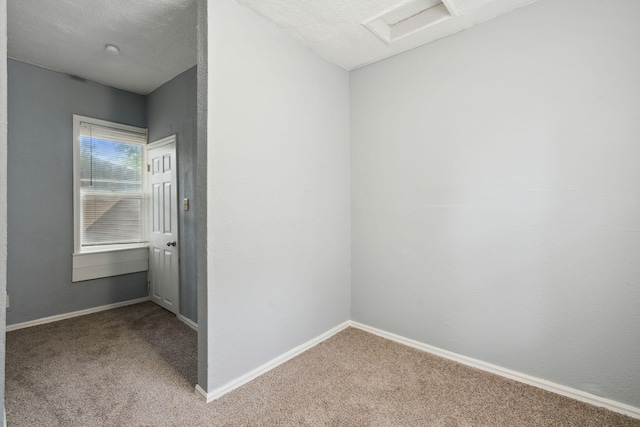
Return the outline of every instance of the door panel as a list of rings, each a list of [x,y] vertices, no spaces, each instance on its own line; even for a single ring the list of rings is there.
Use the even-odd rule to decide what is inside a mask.
[[[160,231],[160,221],[161,217],[160,212],[162,200],[160,196],[160,184],[153,184],[152,187],[151,195],[152,201],[151,199],[152,212],[151,214],[152,218],[152,228],[151,232],[156,233]]]
[[[152,267],[151,272],[155,272],[159,270],[159,266],[161,265],[160,259],[162,252],[159,248],[151,248],[151,263]],[[162,298],[161,294],[162,294],[159,283],[155,286],[151,286],[150,289],[151,293],[151,297],[154,302],[158,303],[162,302]],[[160,280],[160,276],[158,276],[158,280]]]
[[[150,228],[149,244],[150,248],[150,268],[149,275],[151,300],[157,304],[179,315],[179,271],[178,225],[176,171],[175,136],[151,144],[148,148],[148,156],[150,168],[149,177],[149,196],[151,200],[149,204]]]

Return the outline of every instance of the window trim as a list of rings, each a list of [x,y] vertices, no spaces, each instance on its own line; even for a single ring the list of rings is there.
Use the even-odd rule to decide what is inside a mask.
[[[81,171],[80,146],[79,140],[80,136],[80,126],[81,122],[128,131],[142,133],[148,136],[147,129],[73,114],[73,203],[74,241],[72,283],[74,282],[137,272],[148,270],[148,243],[138,243],[96,246],[82,249],[81,240],[81,218],[80,175]],[[147,175],[144,169],[147,162],[147,145],[145,144],[142,151],[142,191],[146,196],[147,188]],[[148,230],[144,229],[145,237]]]

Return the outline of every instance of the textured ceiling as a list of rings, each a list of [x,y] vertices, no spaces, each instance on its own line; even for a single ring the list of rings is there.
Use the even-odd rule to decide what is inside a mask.
[[[195,65],[197,61],[196,42],[196,4],[194,0],[8,0],[8,56],[14,59],[99,82],[104,84],[138,93],[147,94],[177,75]],[[115,45],[121,50],[119,55],[108,54],[105,50],[106,43]]]
[[[196,40],[197,0],[8,0],[8,57],[134,92],[147,94],[197,63]],[[241,4],[255,11],[288,31],[292,36],[324,58],[348,70],[357,68],[450,35],[536,0],[441,0],[450,13],[451,18],[388,43],[368,30],[363,24],[388,10],[404,4],[438,4],[440,0],[320,0],[316,1],[284,0],[236,0]],[[110,55],[104,49],[108,43],[119,47],[121,55]]]
[[[452,18],[416,32],[388,45],[364,27],[362,23],[388,10],[404,3],[412,3],[412,0],[360,0],[356,1],[340,0],[306,1],[278,0],[236,0],[241,4],[253,10],[286,29],[302,43],[308,46],[322,57],[348,70],[352,70],[461,31],[479,23],[503,14],[523,5],[532,3],[537,0],[441,0],[451,13]]]

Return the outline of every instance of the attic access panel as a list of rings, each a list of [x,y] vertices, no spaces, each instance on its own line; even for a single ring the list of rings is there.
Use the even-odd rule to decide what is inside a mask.
[[[414,0],[405,2],[386,11],[362,23],[365,27],[387,44],[390,44],[398,40],[453,17],[444,3],[440,0]]]

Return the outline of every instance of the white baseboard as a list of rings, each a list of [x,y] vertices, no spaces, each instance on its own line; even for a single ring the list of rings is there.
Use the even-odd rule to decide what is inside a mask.
[[[207,403],[211,402],[258,377],[304,352],[348,327],[351,324],[347,321],[318,336],[303,344],[298,346],[276,358],[241,376],[223,386],[216,389],[208,393],[196,384],[196,393],[202,397]]]
[[[445,350],[417,341],[356,322],[350,321],[350,326],[422,351],[426,352],[479,369],[530,385],[584,402],[590,404],[601,407],[636,418],[640,418],[640,409],[632,406],[585,392],[580,390],[565,386],[492,364]]]
[[[144,302],[149,301],[149,297],[140,298],[116,303],[97,307],[58,315],[48,317],[20,323],[9,325],[6,326],[6,332],[12,331],[25,328],[54,322],[95,313]]]
[[[202,389],[199,385],[196,385],[195,387],[195,391],[197,395],[201,398],[207,403],[211,402],[214,399],[209,399],[207,392]]]
[[[191,328],[197,331],[198,330],[198,326],[197,323],[196,323],[190,319],[180,314],[176,314],[177,318]]]

